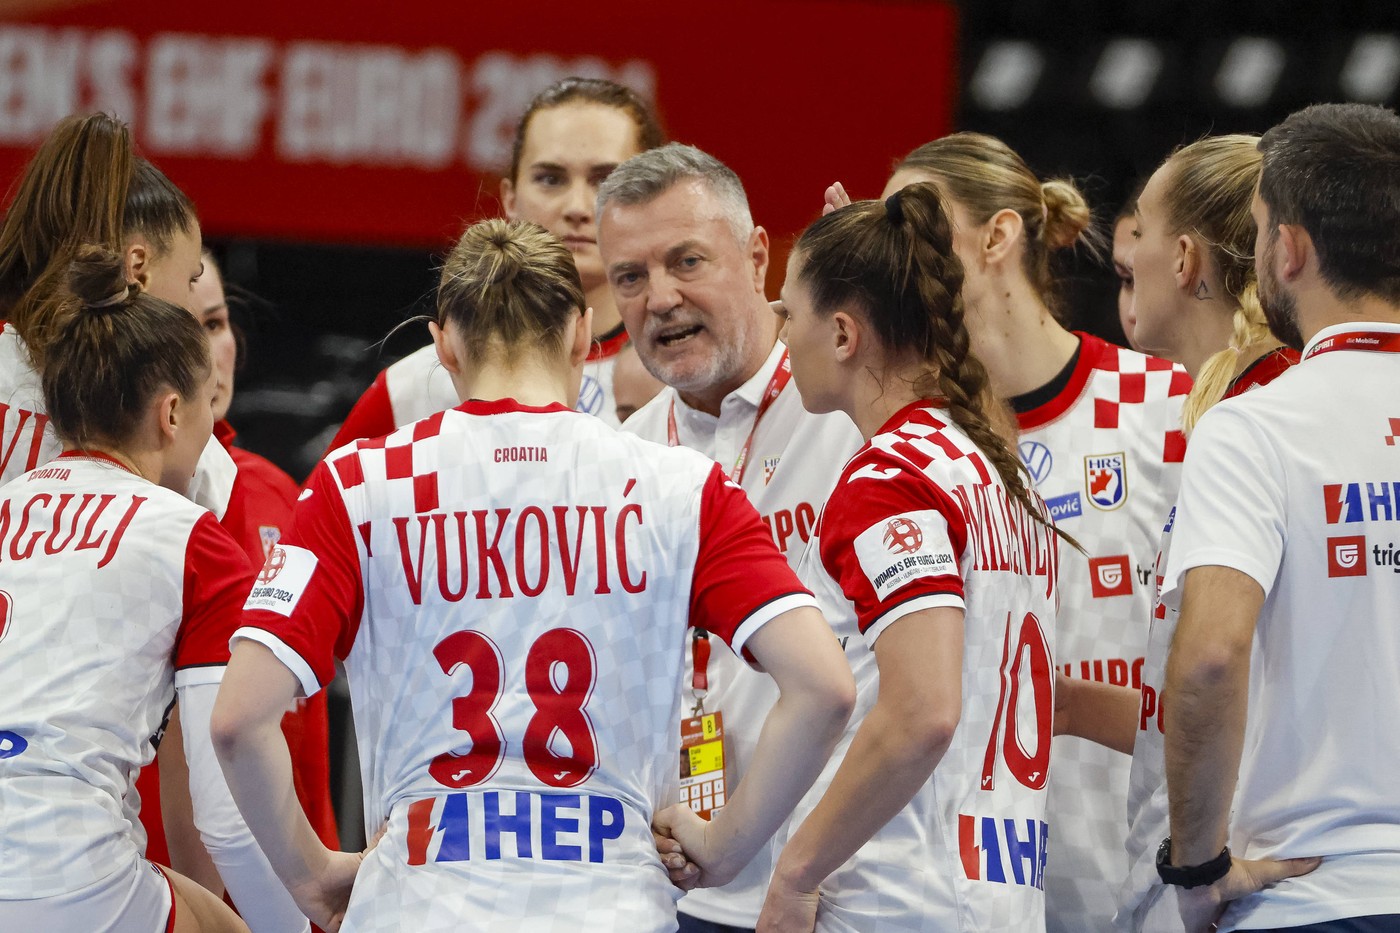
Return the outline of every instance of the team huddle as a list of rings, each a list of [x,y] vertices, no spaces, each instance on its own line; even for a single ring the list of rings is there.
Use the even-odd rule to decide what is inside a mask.
[[[444,261],[428,346],[380,373],[303,487],[236,446],[225,416],[240,354],[193,205],[105,114],[63,120],[17,182],[0,233],[0,863],[0,929],[54,931],[675,931],[1301,931],[1400,931],[1400,809],[1388,712],[1400,706],[1400,564],[1393,541],[1400,492],[1400,117],[1380,107],[1319,104],[1258,136],[1210,136],[1168,154],[1122,217],[1114,250],[1131,350],[1067,328],[1054,254],[1097,242],[1087,201],[1070,181],[1041,179],[1000,139],[961,132],[924,144],[899,161],[878,199],[854,201],[835,183],[790,251],[778,300],[764,293],[771,247],[736,174],[707,152],[666,140],[648,104],[610,81],[569,78],[540,93],[520,122],[498,218],[470,225]],[[327,802],[325,689],[340,669],[350,689],[369,849],[340,852]]]

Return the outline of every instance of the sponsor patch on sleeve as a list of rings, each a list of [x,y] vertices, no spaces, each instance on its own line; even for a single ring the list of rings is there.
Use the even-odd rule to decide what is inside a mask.
[[[308,549],[287,545],[275,545],[271,549],[262,568],[259,572],[244,607],[245,610],[269,610],[289,617],[295,608],[310,581],[317,564],[317,557]]]
[[[878,599],[883,600],[903,586],[916,579],[959,574],[957,559],[947,532],[946,520],[935,510],[902,513],[873,525],[854,540],[856,557],[875,591]]]

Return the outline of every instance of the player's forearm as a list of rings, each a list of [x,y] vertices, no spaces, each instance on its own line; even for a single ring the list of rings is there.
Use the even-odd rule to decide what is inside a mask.
[[[1263,591],[1249,581],[1242,590],[1235,572],[1209,566],[1188,571],[1181,617],[1168,660],[1164,695],[1170,698],[1164,713],[1165,748],[1174,864],[1196,865],[1216,857],[1226,842],[1229,815],[1244,741],[1252,633]]]
[[[195,825],[233,901],[253,933],[278,933],[309,929],[307,921],[256,840],[250,826],[242,816],[216,757],[211,736],[210,723],[216,685],[207,684],[180,690],[186,755],[190,770],[190,789]],[[284,739],[281,743],[283,756],[287,754]]]
[[[195,823],[190,785],[190,772],[185,756],[183,731],[178,706],[173,710],[158,751],[160,787],[160,805],[166,843],[172,868],[219,896],[224,894],[224,883],[201,838]]]
[[[1054,731],[1056,735],[1073,735],[1126,754],[1132,754],[1136,736],[1138,716],[1141,702],[1141,690],[1068,677],[1061,673],[1057,677],[1057,699]]]
[[[727,805],[715,814],[713,828],[726,854],[726,863],[742,868],[782,824],[825,766],[847,723],[853,702],[853,684],[807,684],[784,691],[764,722],[755,751],[744,776]]]
[[[800,891],[815,890],[821,881],[858,851],[879,829],[904,808],[927,781],[950,744],[957,718],[930,717],[910,722],[906,711],[883,692],[858,730],[831,785],[820,802],[783,849],[774,880]]]

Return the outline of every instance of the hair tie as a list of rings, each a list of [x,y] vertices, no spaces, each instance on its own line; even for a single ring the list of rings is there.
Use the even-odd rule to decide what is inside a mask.
[[[98,309],[110,307],[117,305],[121,303],[128,298],[130,290],[130,284],[123,286],[121,290],[106,298],[96,302],[89,303],[87,307],[91,309]]]
[[[895,225],[900,225],[904,223],[905,217],[902,206],[901,191],[896,191],[884,201],[888,219]]]

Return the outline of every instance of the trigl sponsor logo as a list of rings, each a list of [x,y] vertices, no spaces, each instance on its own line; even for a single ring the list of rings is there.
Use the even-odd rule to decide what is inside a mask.
[[[1390,481],[1323,484],[1323,493],[1325,519],[1328,524],[1392,521],[1400,520],[1400,482]]]
[[[1048,826],[1044,821],[958,814],[960,856],[965,875],[969,880],[1022,885],[1043,890],[1043,884],[1048,836]]]
[[[1041,484],[1048,478],[1053,468],[1053,457],[1048,447],[1042,443],[1035,441],[1024,441],[1019,444],[1018,451],[1021,459],[1035,483]]]
[[[1074,492],[1046,500],[1046,505],[1053,521],[1058,522],[1082,515],[1082,498],[1080,493]]]
[[[621,801],[608,795],[487,791],[479,793],[459,793],[414,801],[408,808],[407,865],[422,865],[432,862],[490,861],[525,859],[606,864],[611,842],[621,837],[626,827],[626,813]]]
[[[1132,595],[1132,570],[1129,557],[1125,554],[1106,557],[1088,559],[1093,598],[1103,598],[1128,595]]]
[[[1113,510],[1119,508],[1126,499],[1126,455],[1122,452],[1102,455],[1092,455],[1084,457],[1086,492],[1091,503],[1100,510]]]
[[[906,517],[896,517],[887,523],[883,541],[890,554],[913,554],[919,550],[923,541],[922,531],[916,522]]]
[[[1328,537],[1327,542],[1328,577],[1338,577],[1365,576],[1367,571],[1366,559],[1367,544],[1364,536],[1347,536],[1343,537]]]

